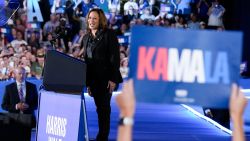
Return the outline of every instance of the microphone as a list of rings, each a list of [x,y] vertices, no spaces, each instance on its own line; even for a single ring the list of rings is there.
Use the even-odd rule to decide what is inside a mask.
[[[52,36],[52,40],[50,41],[56,41],[60,36],[60,34],[57,34],[53,33]]]
[[[0,27],[5,25],[8,21],[15,13],[19,8],[20,6],[20,4],[18,0],[11,0],[7,3],[3,0],[1,0],[0,7]]]
[[[55,44],[57,39],[59,39],[62,34],[62,32],[58,32],[60,33],[55,34],[57,33],[53,33],[52,36],[52,40],[50,40],[51,46],[52,44],[52,48],[54,51],[55,47]]]

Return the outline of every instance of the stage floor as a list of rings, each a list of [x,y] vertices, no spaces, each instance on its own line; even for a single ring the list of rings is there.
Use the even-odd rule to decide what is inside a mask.
[[[189,141],[212,141],[227,141],[231,140],[230,135],[217,128],[213,125],[190,112],[180,105],[163,105],[143,104],[141,103],[137,105],[135,119],[135,124],[133,132],[133,140],[136,141]],[[98,130],[97,117],[95,110],[95,106],[92,98],[86,97],[86,103],[88,120],[89,134],[90,138],[94,138]],[[116,105],[115,100],[113,95],[112,102],[111,127],[110,140],[116,140],[117,130],[118,116],[119,112]]]
[[[184,107],[180,105],[157,105],[151,104],[139,103],[137,105],[135,119],[135,123],[133,131],[133,141],[231,141],[231,135],[214,126],[214,125],[199,117],[195,115]],[[98,127],[97,116],[93,99],[86,95],[86,103],[88,123],[89,134],[89,138],[94,139],[98,131]],[[111,119],[111,127],[109,141],[116,141],[117,131],[117,127],[119,111],[115,102],[115,95],[113,95],[111,103],[112,108]],[[35,141],[35,131],[33,131],[32,136],[32,141]],[[250,137],[249,135],[246,139],[250,141]]]

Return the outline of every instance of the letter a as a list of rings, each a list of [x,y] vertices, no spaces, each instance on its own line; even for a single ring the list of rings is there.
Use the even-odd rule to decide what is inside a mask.
[[[215,66],[214,74],[214,78],[217,83],[220,81],[220,77],[222,81],[225,84],[229,84],[229,72],[228,61],[228,57],[226,52],[219,52],[218,55]]]
[[[166,77],[168,76],[167,73],[168,57],[167,52],[167,48],[158,48],[157,53],[155,64],[154,70],[155,70],[153,74],[155,75],[152,76],[154,80],[158,80],[160,79],[160,75],[162,75],[162,79],[165,81],[167,81],[168,78]]]
[[[36,0],[27,0],[27,13],[28,21],[31,22],[33,21],[33,17],[34,17],[36,16],[39,22],[43,22],[43,19],[40,8],[38,4],[38,1]]]

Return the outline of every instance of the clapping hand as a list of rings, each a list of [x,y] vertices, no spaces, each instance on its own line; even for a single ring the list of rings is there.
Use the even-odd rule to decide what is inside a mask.
[[[29,105],[28,104],[23,102],[19,102],[17,105],[17,109],[21,110],[19,111],[24,111],[28,109],[29,107]]]

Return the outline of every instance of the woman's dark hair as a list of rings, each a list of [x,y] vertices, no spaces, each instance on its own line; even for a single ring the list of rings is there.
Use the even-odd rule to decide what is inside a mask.
[[[88,23],[88,19],[91,12],[96,12],[99,16],[99,29],[103,29],[104,30],[108,28],[107,20],[105,15],[102,9],[96,8],[91,9],[89,12],[88,12],[86,20],[87,26],[87,31],[90,32],[89,24]]]

